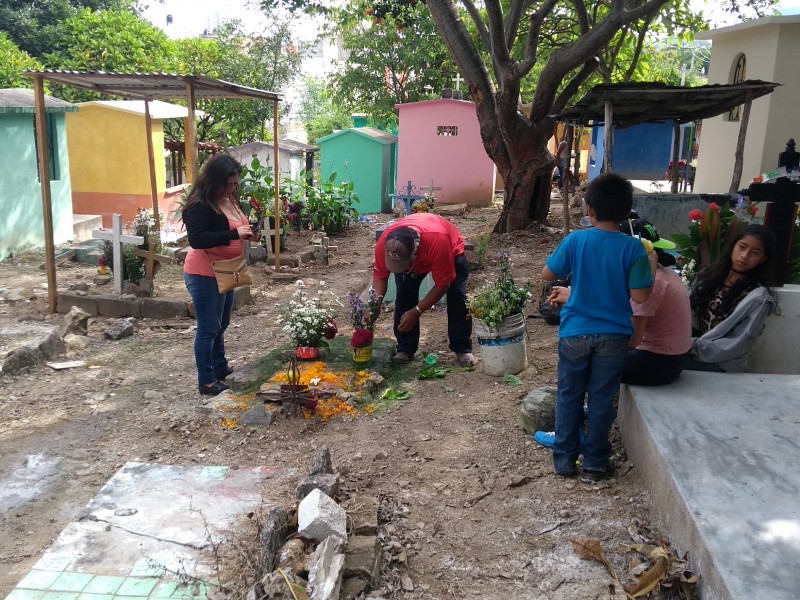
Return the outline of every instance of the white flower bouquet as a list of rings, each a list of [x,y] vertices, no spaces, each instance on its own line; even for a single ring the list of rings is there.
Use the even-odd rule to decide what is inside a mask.
[[[335,332],[336,326],[333,320],[335,308],[342,305],[336,297],[325,289],[325,282],[320,282],[318,291],[315,295],[306,291],[304,284],[302,280],[296,283],[297,288],[279,320],[283,325],[283,329],[290,337],[295,346],[304,347],[328,347],[324,337],[331,338],[330,332]]]

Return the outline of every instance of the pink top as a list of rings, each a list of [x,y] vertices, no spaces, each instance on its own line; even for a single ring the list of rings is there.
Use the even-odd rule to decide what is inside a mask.
[[[188,252],[184,262],[184,272],[193,275],[198,275],[210,277],[215,277],[211,264],[213,261],[229,259],[238,257],[244,253],[244,245],[241,237],[231,241],[228,246],[218,246],[204,250],[200,250],[192,248]],[[229,228],[232,230],[244,225],[248,225],[249,221],[240,212],[241,220],[236,220],[228,219]]]
[[[692,346],[691,323],[691,312],[688,291],[677,273],[672,269],[659,266],[656,273],[655,282],[649,299],[641,305],[631,301],[634,316],[648,317],[643,339],[637,349],[665,355],[680,355],[688,352]]]

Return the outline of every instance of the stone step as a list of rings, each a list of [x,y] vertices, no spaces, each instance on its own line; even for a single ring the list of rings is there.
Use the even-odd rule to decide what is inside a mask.
[[[650,493],[653,510],[662,530],[681,554],[688,551],[693,570],[701,575],[700,594],[704,600],[795,600],[800,588],[800,570],[792,567],[800,557],[800,519],[798,515],[800,444],[798,425],[800,418],[800,376],[715,373],[684,371],[678,381],[665,387],[621,387],[619,421],[627,455],[635,465],[633,473],[641,479]]]

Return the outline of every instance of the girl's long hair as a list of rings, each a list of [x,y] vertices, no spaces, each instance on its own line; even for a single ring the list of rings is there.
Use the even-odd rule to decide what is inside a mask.
[[[183,211],[202,203],[218,213],[222,212],[217,203],[220,195],[224,192],[230,177],[240,174],[242,170],[241,164],[229,154],[221,153],[213,156],[206,162],[196,182],[192,185],[192,189],[183,207]],[[238,196],[238,189],[233,193]]]
[[[774,284],[774,268],[776,249],[775,237],[772,231],[763,225],[752,224],[743,228],[734,236],[728,240],[715,262],[704,269],[700,272],[692,289],[691,300],[691,309],[696,316],[704,314],[717,291],[724,283],[731,270],[732,265],[731,254],[736,244],[747,235],[757,238],[763,246],[767,259],[761,264],[747,273],[730,288],[729,292],[723,296],[720,311],[724,314],[732,310],[734,302],[740,298],[742,289],[751,288],[756,284],[768,288]]]

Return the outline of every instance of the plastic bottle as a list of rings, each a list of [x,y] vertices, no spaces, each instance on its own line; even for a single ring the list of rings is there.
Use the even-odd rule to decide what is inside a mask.
[[[433,366],[437,364],[438,360],[438,359],[437,355],[433,353],[430,353],[425,356],[424,361],[428,366]]]

